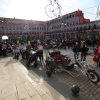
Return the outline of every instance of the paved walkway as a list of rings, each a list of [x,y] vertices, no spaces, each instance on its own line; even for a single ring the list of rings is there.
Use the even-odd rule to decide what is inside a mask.
[[[86,99],[85,98],[81,96],[77,97],[73,97],[71,91],[69,93],[69,90],[66,92],[67,98],[66,98],[62,95],[59,93],[44,80],[37,75],[34,71],[32,73],[30,78],[30,74],[29,72],[20,62],[15,59],[14,59],[11,57],[7,57],[3,58],[0,58],[0,100],[88,100]],[[67,87],[66,89],[69,87],[65,86]]]
[[[35,72],[33,76],[30,77],[34,77],[32,79],[29,77],[29,73],[27,69],[18,61],[14,59],[11,58],[11,57],[8,57],[4,58],[0,58],[0,100],[68,100],[65,98],[59,93],[55,90],[49,85],[41,78],[40,78]]]

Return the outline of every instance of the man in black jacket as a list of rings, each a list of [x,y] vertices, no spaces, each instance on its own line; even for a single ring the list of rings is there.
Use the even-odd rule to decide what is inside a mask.
[[[87,50],[87,46],[86,48],[85,43],[81,48],[81,62],[82,60],[85,61],[86,60]]]
[[[80,47],[77,41],[75,45],[73,48],[74,55],[75,61],[79,58]]]

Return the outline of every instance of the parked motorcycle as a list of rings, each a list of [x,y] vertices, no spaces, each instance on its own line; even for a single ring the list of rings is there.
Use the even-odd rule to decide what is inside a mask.
[[[23,48],[22,48],[20,52],[21,52],[22,58],[23,59],[28,59],[29,53],[30,52],[26,50],[26,47],[25,47]]]
[[[37,56],[36,51],[31,50],[29,54],[28,61],[26,65],[28,68],[33,61],[34,63],[34,67],[37,67],[38,63],[37,62]]]
[[[44,49],[48,49],[52,48],[52,45],[47,43],[44,44]]]
[[[7,44],[7,53],[13,53],[13,49],[11,45],[9,44]]]
[[[57,51],[53,50],[55,51],[51,51],[48,53],[46,53],[46,69],[51,71],[52,73],[55,72],[60,72],[64,71],[69,73],[71,76],[76,77],[77,77],[84,73],[85,74],[86,74],[90,81],[94,83],[100,82],[99,81],[99,76],[97,72],[91,68],[87,62],[86,61],[82,61],[79,59],[78,58],[76,62],[72,62],[71,64],[71,60],[69,56],[63,55],[59,52],[61,51]]]

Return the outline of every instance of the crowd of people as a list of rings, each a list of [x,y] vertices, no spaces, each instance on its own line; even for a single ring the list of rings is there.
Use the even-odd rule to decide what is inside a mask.
[[[100,57],[99,59],[100,55],[100,40],[95,39],[91,40],[92,39],[88,40],[84,40],[68,39],[66,40],[62,39],[58,39],[52,40],[52,39],[48,41],[49,40],[40,41],[42,40],[36,39],[38,40],[33,40],[29,42],[31,43],[27,43],[26,48],[27,51],[30,51],[31,47],[32,48],[37,51],[39,51],[38,56],[40,60],[43,60],[43,48],[44,48],[46,43],[48,43],[49,46],[50,44],[50,43],[58,45],[56,46],[58,50],[60,47],[66,49],[67,46],[68,50],[70,47],[74,53],[75,62],[78,57],[79,59],[79,53],[81,53],[81,57],[80,55],[81,61],[85,61],[86,59],[87,51],[88,53],[89,47],[87,46],[93,46],[94,50],[94,56],[93,61],[97,62],[97,65],[100,66]],[[6,42],[1,42],[0,45],[0,56],[7,56],[6,51],[7,53],[7,46]],[[20,52],[19,45],[15,43],[13,46],[13,52],[15,55],[15,52]]]

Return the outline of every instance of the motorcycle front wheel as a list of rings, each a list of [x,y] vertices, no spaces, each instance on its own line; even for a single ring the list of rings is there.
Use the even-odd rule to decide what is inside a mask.
[[[87,70],[87,74],[86,72],[88,78],[89,78],[90,81],[94,83],[98,83],[100,78],[99,77],[99,76],[97,72],[93,70]]]
[[[28,61],[26,65],[28,68],[30,66],[30,62]]]

